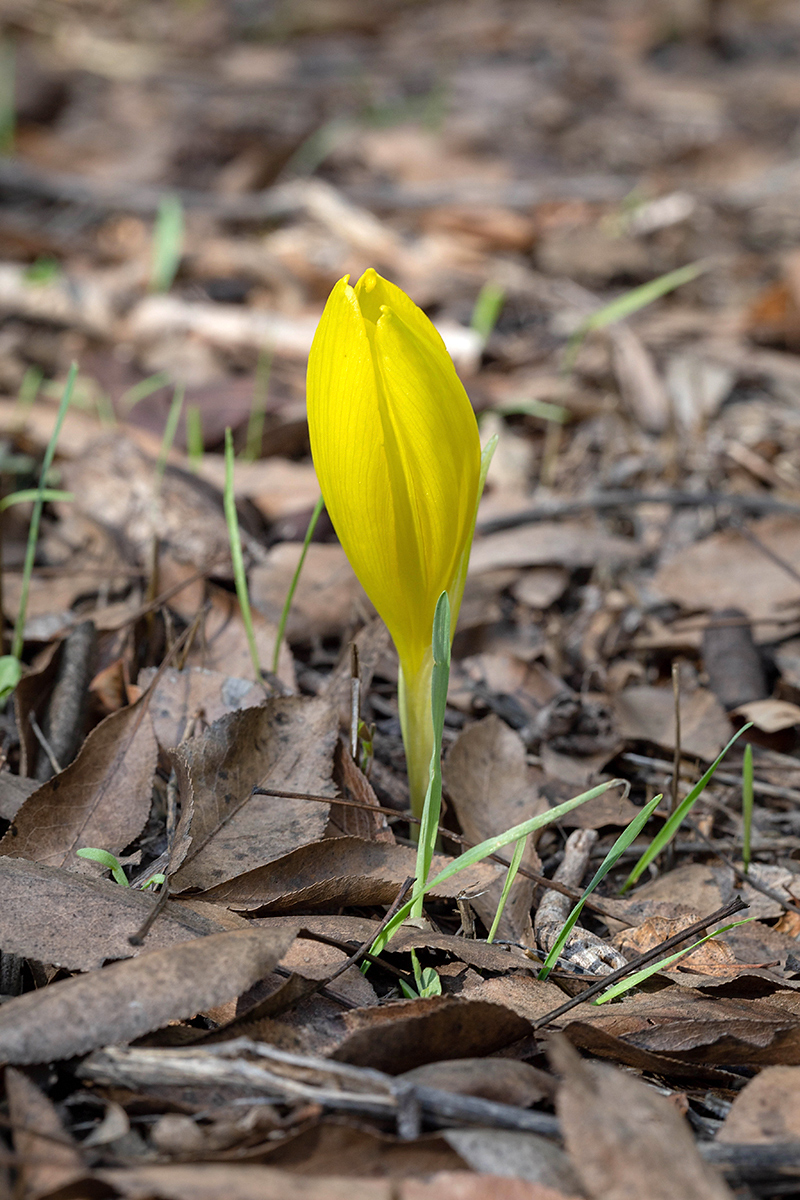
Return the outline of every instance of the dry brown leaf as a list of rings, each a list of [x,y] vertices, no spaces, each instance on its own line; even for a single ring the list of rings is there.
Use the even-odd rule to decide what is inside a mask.
[[[620,735],[630,740],[648,741],[668,749],[674,749],[675,737],[674,697],[671,688],[641,685],[624,689],[614,697],[613,704]],[[733,731],[725,713],[716,697],[706,689],[699,688],[693,692],[681,695],[680,708],[681,749],[686,754],[709,760],[715,759],[729,739]]]
[[[489,1200],[546,1200],[577,1200],[574,1194],[568,1196],[563,1192],[550,1187],[520,1179],[488,1174],[475,1174],[468,1172],[440,1172],[425,1180],[411,1178],[399,1181],[397,1200]]]
[[[371,814],[367,808],[354,808],[333,803],[330,810],[331,825],[344,834],[368,840],[386,841],[394,844],[395,839],[384,814],[377,812]],[[355,800],[362,804],[379,807],[379,801],[369,780],[354,761],[348,747],[341,738],[336,746],[334,777],[338,790],[344,798]]]
[[[189,1017],[241,994],[271,970],[290,947],[295,935],[289,930],[243,929],[209,936],[141,955],[15,998],[0,1008],[0,1059],[12,1063],[36,1063],[72,1057],[103,1045],[128,1042],[172,1021]]]
[[[97,1177],[115,1189],[121,1196],[136,1200],[157,1197],[161,1200],[253,1200],[395,1200],[395,1187],[390,1179],[358,1179],[333,1176],[318,1177],[295,1174],[269,1167],[248,1164],[203,1162],[171,1165],[148,1165],[125,1169],[111,1169],[97,1172]]]
[[[233,712],[219,719],[205,732],[172,752],[184,796],[189,782],[194,796],[191,843],[182,866],[172,879],[175,890],[208,889],[278,859],[299,846],[319,840],[327,826],[329,807],[323,803],[269,796],[252,796],[253,787],[262,786],[318,795],[333,794],[331,776],[336,734],[336,714],[324,700],[301,697],[273,697],[258,707]]]
[[[469,569],[471,575],[503,567],[525,567],[558,565],[571,568],[594,566],[599,561],[623,563],[636,561],[641,553],[640,547],[633,541],[607,534],[598,524],[584,523],[578,521],[548,522],[543,521],[505,531],[476,538],[472,551]]]
[[[73,763],[34,792],[18,811],[11,826],[0,843],[0,853],[79,871],[99,871],[97,865],[75,857],[75,851],[82,847],[98,847],[117,855],[141,832],[151,807],[151,791],[158,750],[145,698],[103,720],[88,736]]]
[[[688,911],[674,917],[654,915],[636,927],[625,930],[613,939],[613,944],[629,959],[646,952],[699,920],[700,913]],[[678,966],[683,970],[693,971],[700,974],[735,973],[737,969],[737,962],[733,951],[721,941],[711,940],[682,958]]]
[[[34,1200],[67,1187],[87,1174],[81,1153],[67,1133],[53,1103],[26,1074],[9,1066],[5,1071],[5,1086],[19,1175],[20,1195],[24,1194],[25,1200]]]
[[[87,971],[99,968],[106,960],[127,958],[143,951],[130,945],[128,937],[141,927],[156,902],[151,894],[119,886],[116,882],[6,856],[0,857],[0,951],[72,970]],[[215,908],[207,904],[205,915],[177,902],[169,901],[148,935],[144,950],[148,951],[225,930],[226,926],[214,918]],[[226,910],[216,910],[224,918]]]
[[[444,1130],[442,1136],[474,1171],[489,1173],[516,1181],[525,1181],[527,1185],[546,1189],[558,1189],[556,1194],[580,1194],[580,1187],[568,1155],[551,1140],[526,1132],[476,1127]],[[556,1080],[550,1076],[551,1083],[555,1092]]]
[[[335,838],[304,846],[262,868],[246,873],[206,892],[205,899],[242,911],[266,910],[276,914],[298,908],[392,903],[402,885],[415,874],[416,853],[412,848],[380,842],[366,842],[353,838]],[[498,869],[480,862],[462,871],[432,891],[431,895],[452,897],[482,889],[495,881]],[[436,874],[453,860],[435,854],[430,874]]]
[[[549,1047],[550,1059],[562,1080],[557,1099],[557,1109],[567,1148],[578,1176],[589,1196],[602,1200],[672,1200],[732,1200],[732,1193],[718,1174],[702,1160],[688,1125],[670,1102],[642,1082],[607,1065],[585,1063],[565,1038],[555,1036]]]
[[[554,1098],[555,1082],[551,1076],[527,1063],[512,1059],[492,1058],[469,1058],[430,1063],[403,1073],[400,1078],[416,1085],[422,1085],[457,1094],[477,1096],[497,1102],[528,1108],[538,1101]]]
[[[438,996],[432,998],[401,1001],[374,1008],[355,1010],[344,1015],[342,1023],[348,1032],[331,1056],[336,1060],[383,1071],[390,1074],[450,1058],[461,1058],[492,1053],[525,1036],[530,1030],[529,1023],[501,1004],[466,998]]]
[[[546,810],[547,805],[532,782],[526,760],[525,746],[518,734],[493,714],[463,730],[448,753],[443,769],[443,779],[464,834],[470,843],[477,844]],[[519,875],[512,886],[498,929],[500,939],[532,944],[533,934],[530,912],[534,887],[533,881]],[[474,898],[471,902],[487,929],[491,926],[499,901],[503,885],[502,880],[483,895]],[[521,863],[529,870],[540,871],[541,862],[529,837]],[[510,858],[510,846],[505,853]]]
[[[11,774],[7,771],[2,771],[0,775],[0,817],[10,823],[25,801],[40,785],[38,781]]]
[[[743,610],[752,621],[797,615],[798,589],[796,580],[761,550],[734,529],[726,529],[702,540],[677,553],[662,564],[652,580],[652,586],[663,596],[674,601],[690,611],[701,609],[715,610],[735,607]],[[752,523],[750,530],[773,553],[791,564],[800,560],[800,524],[794,516],[774,514]],[[760,626],[755,631],[758,641],[770,635],[767,628]]]
[[[340,635],[343,629],[352,628],[374,614],[374,610],[357,579],[341,546],[310,543],[289,614],[286,630],[287,639],[294,644],[315,638]],[[302,543],[282,542],[271,548],[264,563],[254,568],[250,575],[251,600],[270,622],[277,624],[302,552]]]
[[[745,721],[750,722],[758,729],[766,733],[774,733],[800,725],[800,706],[785,700],[768,698],[759,700],[754,700],[741,705],[734,710],[735,714],[742,717]]]
[[[250,681],[256,679],[246,630],[237,597],[222,587],[206,584],[206,602],[211,606],[205,612],[201,626],[186,657],[185,665],[219,672]],[[256,608],[252,613],[253,630],[260,667],[264,671],[271,669],[278,628],[265,619]],[[294,663],[285,641],[280,648],[277,674],[283,683],[294,691],[295,685]],[[189,603],[178,603],[178,597],[174,597],[169,604],[187,620],[193,620],[199,606]]]
[[[785,1143],[800,1141],[800,1066],[768,1066],[749,1082],[735,1098],[730,1111],[717,1135],[717,1141],[729,1144]]]
[[[151,715],[155,732],[160,745],[165,749],[177,746],[190,731],[192,725],[196,720],[209,725],[227,713],[263,703],[265,691],[251,680],[197,667],[183,670],[166,669],[157,680],[151,702]],[[138,685],[146,688],[155,676],[155,669],[139,672]]]

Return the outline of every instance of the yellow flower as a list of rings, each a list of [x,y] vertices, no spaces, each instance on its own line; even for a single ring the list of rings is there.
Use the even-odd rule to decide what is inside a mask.
[[[421,808],[430,758],[426,729],[430,721],[430,651],[434,610],[441,591],[448,591],[454,629],[462,597],[480,487],[481,455],[477,424],[472,407],[439,334],[421,310],[399,289],[369,269],[353,288],[345,277],[334,286],[313,341],[308,368],[308,417],[313,458],[328,513],[352,567],[392,635],[401,664],[400,706],[415,810]]]

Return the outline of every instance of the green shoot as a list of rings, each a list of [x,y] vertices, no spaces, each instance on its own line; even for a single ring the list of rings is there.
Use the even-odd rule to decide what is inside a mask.
[[[24,273],[25,282],[31,286],[45,286],[58,280],[61,274],[61,266],[58,260],[50,255],[39,255],[34,262],[27,267]]]
[[[717,758],[665,822],[661,830],[656,834],[651,843],[634,867],[621,890],[625,892],[637,881],[650,862],[658,856],[672,839],[713,776],[722,760],[730,748],[752,724],[747,724],[735,733]]]
[[[442,994],[441,980],[434,968],[430,967],[421,968],[416,951],[412,950],[411,955],[417,990],[412,989],[404,980],[398,979],[399,985],[404,995],[409,999],[423,998]]]
[[[570,410],[562,406],[534,399],[522,399],[496,406],[493,410],[502,416],[509,415],[529,415],[550,422],[561,424],[566,424],[571,418]]]
[[[752,744],[748,743],[745,747],[744,751],[742,781],[743,852],[744,873],[748,874],[751,857],[751,836],[754,799],[754,773]]]
[[[186,442],[190,471],[198,473],[204,452],[204,438],[202,424],[202,416],[198,405],[188,405],[186,409]]]
[[[486,840],[471,848],[452,861],[432,879],[425,883],[422,892],[427,893],[463,870],[481,861],[505,847],[561,818],[577,807],[617,786],[627,789],[629,785],[623,780],[611,779],[553,808]],[[385,947],[393,934],[408,917],[417,898],[413,893],[412,898],[404,903],[373,944],[370,951],[376,955]]]
[[[509,865],[498,906],[486,941],[493,943],[510,891],[519,869],[525,849],[527,838],[520,838],[514,849],[511,861]]]
[[[688,947],[647,966],[641,970],[613,985],[592,1002],[596,1005],[600,1005],[614,999],[635,987],[651,976],[667,968],[689,954],[708,941],[734,928],[753,921],[758,918],[751,917],[728,924],[701,938]]]
[[[160,201],[154,229],[152,261],[150,281],[150,290],[156,292],[165,292],[170,289],[177,273],[182,254],[184,234],[184,220],[183,207],[179,198],[175,195],[165,194]]]
[[[12,506],[21,503],[35,502],[40,495],[44,502],[67,502],[75,500],[74,494],[66,491],[46,488],[40,493],[38,487],[16,491],[0,499],[0,514]]]
[[[129,887],[129,882],[119,861],[112,853],[99,848],[86,847],[76,850],[76,855],[82,858],[94,861],[111,871],[113,878],[120,886]]]
[[[567,918],[538,975],[539,980],[545,980],[554,966],[572,930],[578,919],[587,899],[616,863],[621,855],[633,842],[656,809],[663,797],[659,794],[650,801],[633,819],[616,840],[585,890]]]
[[[324,501],[321,495],[316,503],[307,528],[301,552],[284,604],[278,626],[271,669],[274,675],[278,670],[280,648],[284,635],[289,613],[310,543],[320,515],[324,506]]]
[[[256,681],[264,686],[255,635],[246,577],[234,490],[234,450],[231,430],[229,426],[225,432],[225,473],[224,506],[229,538],[236,590],[245,629]]]
[[[57,414],[55,425],[46,449],[43,461],[30,524],[23,570],[20,603],[13,635],[11,656],[20,662],[23,646],[25,621],[30,584],[35,558],[42,512],[47,490],[46,486],[64,419],[71,400],[77,374],[77,363],[72,363]],[[9,693],[0,691],[0,700]]]
[[[119,399],[119,406],[122,413],[127,414],[139,402],[168,384],[170,380],[169,374],[163,370],[148,377],[126,390]]]
[[[318,168],[336,148],[342,137],[351,127],[351,120],[341,117],[335,117],[323,124],[302,141],[286,163],[281,172],[281,177],[307,177],[313,175]]]
[[[260,457],[263,437],[271,367],[271,353],[265,350],[260,353],[257,365],[252,403],[248,421],[245,450],[243,455],[244,461],[254,462]]]
[[[141,885],[141,890],[146,890],[155,886],[162,886],[166,881],[166,876],[162,873],[155,873]]]
[[[16,127],[15,79],[15,45],[9,38],[1,38],[0,43],[0,155],[12,155],[14,150]]]
[[[475,302],[470,323],[472,329],[478,333],[485,345],[488,341],[494,329],[503,307],[505,300],[505,289],[496,283],[489,281],[482,286]]]
[[[607,327],[632,315],[677,288],[693,280],[711,268],[711,260],[702,260],[669,272],[625,293],[585,318],[571,336],[566,347],[563,368],[568,373],[573,367],[582,342],[590,332]]]
[[[434,615],[432,641],[433,664],[431,690],[431,708],[434,734],[428,786],[423,809],[417,847],[415,882],[412,894],[411,917],[422,917],[424,888],[430,869],[438,834],[442,792],[441,750],[450,668],[451,647],[450,628],[450,607],[448,594],[444,590],[438,599]]]
[[[43,372],[39,366],[31,365],[25,371],[20,386],[17,403],[20,409],[27,410],[33,405],[38,395],[44,376]]]
[[[173,444],[181,414],[185,395],[185,387],[181,385],[176,385],[165,427],[156,467],[156,474],[157,486],[160,490],[164,475],[169,454]]]

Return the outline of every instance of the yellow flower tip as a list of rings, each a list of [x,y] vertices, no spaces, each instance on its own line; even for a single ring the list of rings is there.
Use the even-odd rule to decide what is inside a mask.
[[[450,592],[455,619],[464,585],[460,565],[471,541],[480,475],[480,446],[475,414],[444,345],[429,319],[400,289],[369,268],[352,288],[346,276],[335,285],[329,298],[308,361],[308,416],[313,458],[329,515],[357,576],[389,628],[408,676],[417,672],[430,646],[434,608],[442,590]]]

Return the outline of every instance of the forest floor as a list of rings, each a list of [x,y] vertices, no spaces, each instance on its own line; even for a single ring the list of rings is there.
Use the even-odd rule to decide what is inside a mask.
[[[0,493],[36,488],[72,362],[78,374],[46,484],[70,495],[45,503],[21,634],[23,675],[0,719],[0,1064],[0,1199],[549,1200],[800,1195],[800,2],[736,0],[1,0],[0,22]],[[305,424],[305,364],[313,332],[334,281],[371,266],[403,288],[437,323],[478,414],[482,440],[497,436],[454,648],[444,735],[444,812],[437,872],[470,847],[538,815],[494,938],[488,941],[513,846],[446,879],[367,967],[369,947],[415,871],[393,648],[323,514],[311,542],[280,646],[278,626],[318,493]],[[2,511],[3,654],[14,652],[32,503]],[[551,975],[539,979],[542,961],[573,905],[620,835],[660,791],[666,799],[592,893]],[[260,672],[253,666],[223,507],[225,429],[235,444],[234,484]],[[627,891],[621,889],[674,806],[689,798],[686,821]],[[621,780],[556,822],[543,819],[572,796]],[[606,1003],[607,977],[630,980],[646,963],[662,965]],[[742,807],[747,744],[752,748],[754,808]],[[694,787],[745,724],[703,791]],[[681,957],[661,961],[724,925],[726,930]],[[353,730],[353,643],[361,694]],[[412,950],[431,987],[418,996]],[[115,869],[75,852],[103,850]]]

